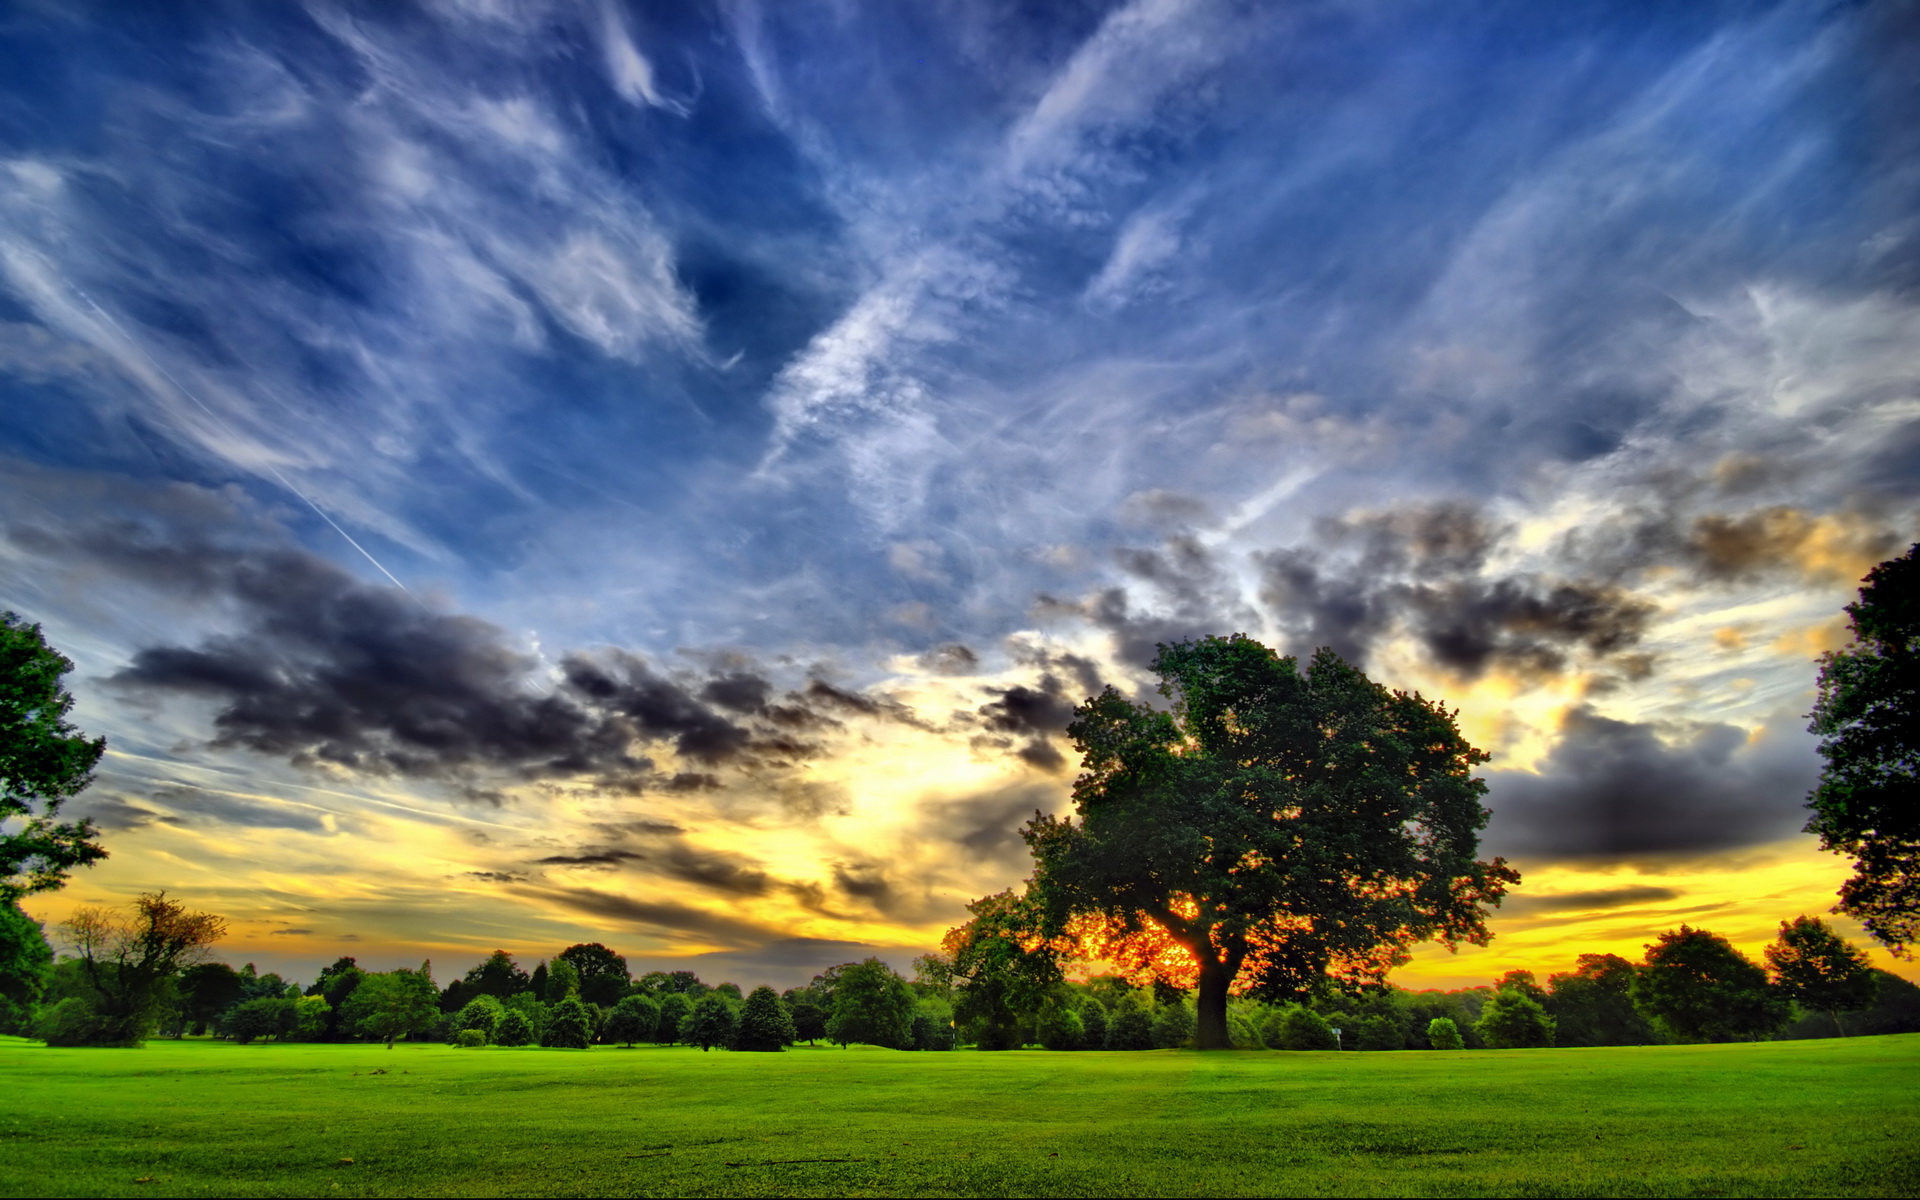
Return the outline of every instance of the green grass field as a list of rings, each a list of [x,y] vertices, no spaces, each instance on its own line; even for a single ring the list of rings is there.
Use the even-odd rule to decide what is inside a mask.
[[[154,1042],[142,1050],[58,1050],[0,1037],[0,1191],[8,1195],[651,1195],[655,1194],[1256,1195],[1915,1195],[1920,1186],[1920,1035],[1751,1045],[1456,1053],[906,1053],[818,1048],[765,1056],[661,1047],[580,1051]]]

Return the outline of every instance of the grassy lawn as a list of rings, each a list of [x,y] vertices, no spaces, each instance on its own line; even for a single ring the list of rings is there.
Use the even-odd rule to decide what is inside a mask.
[[[0,1191],[7,1195],[832,1194],[1907,1195],[1920,1192],[1920,1034],[1895,1037],[1722,1046],[1451,1053],[906,1053],[818,1048],[767,1056],[662,1048],[575,1051],[165,1042],[136,1051],[60,1050],[0,1037]]]

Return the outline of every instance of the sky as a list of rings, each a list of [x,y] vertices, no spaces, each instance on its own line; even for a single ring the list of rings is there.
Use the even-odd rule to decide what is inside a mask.
[[[0,12],[0,597],[74,660],[75,721],[110,747],[77,811],[97,820],[112,858],[27,907],[45,918],[159,889],[233,922],[222,956],[307,978],[342,953],[381,970],[431,957],[443,984],[498,946],[531,963],[579,940],[608,943],[634,967],[785,986],[872,953],[904,970],[980,897],[1027,878],[1021,822],[1071,807],[1071,707],[1106,685],[1150,697],[1156,644],[1240,631],[1294,655],[1329,645],[1383,682],[1445,701],[1489,760],[1485,849],[1522,870],[1486,948],[1421,949],[1396,982],[1451,987],[1641,947],[1684,921],[1757,953],[1785,918],[1826,912],[1849,868],[1800,831],[1819,762],[1807,724],[1818,653],[1839,646],[1859,576],[1920,536],[1920,32],[1903,4],[1102,3],[524,0],[133,6],[23,0]]]

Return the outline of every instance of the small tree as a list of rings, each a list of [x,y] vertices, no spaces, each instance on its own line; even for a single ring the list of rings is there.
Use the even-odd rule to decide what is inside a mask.
[[[1826,764],[1808,803],[1813,812],[1805,830],[1819,836],[1823,848],[1852,857],[1855,873],[1842,887],[1836,910],[1858,919],[1870,934],[1901,955],[1920,937],[1920,740],[1913,731],[1920,726],[1920,542],[1904,555],[1877,565],[1866,577],[1857,602],[1846,607],[1854,634],[1853,644],[1821,658],[1816,701],[1809,728],[1821,738],[1819,750]]]
[[[693,1002],[686,993],[669,991],[659,995],[660,1017],[654,1040],[661,1043],[672,1044],[685,1040],[684,1031],[692,1018]]]
[[[94,841],[97,831],[89,819],[71,823],[57,821],[62,805],[91,783],[92,771],[104,752],[104,738],[89,740],[65,721],[73,702],[60,680],[74,665],[45,642],[38,625],[29,625],[12,612],[0,613],[0,905],[62,886],[71,871],[108,857],[106,850]]]
[[[1329,1022],[1318,1013],[1301,1005],[1288,1005],[1270,1024],[1264,1038],[1271,1049],[1287,1051],[1332,1051],[1340,1048],[1340,1041]]]
[[[431,979],[430,964],[425,962],[419,970],[399,969],[389,972],[366,974],[345,1003],[342,1022],[362,1036],[384,1041],[390,1050],[398,1038],[430,1033],[438,1020],[438,990]]]
[[[826,1037],[827,1012],[805,992],[797,994],[791,1006],[790,1013],[796,1031],[795,1041],[803,1040],[812,1045],[816,1040]]]
[[[1554,1023],[1542,1005],[1522,990],[1503,988],[1496,991],[1483,1008],[1481,1016],[1474,1026],[1475,1031],[1487,1046],[1494,1049],[1534,1048],[1552,1047],[1555,1036]]]
[[[592,1015],[583,1002],[574,995],[553,1005],[549,1019],[541,1037],[541,1046],[551,1048],[589,1049],[594,1035],[594,1026]]]
[[[209,947],[226,933],[226,920],[210,913],[192,912],[158,892],[141,895],[127,912],[88,906],[77,909],[60,927],[65,940],[76,950],[90,994],[88,1000],[100,1019],[97,1031],[101,1044],[135,1046],[153,1031],[161,1005],[170,999],[170,983],[180,971],[205,959]]]
[[[1427,1029],[1427,1037],[1432,1050],[1461,1050],[1464,1046],[1464,1041],[1454,1021],[1448,1018],[1441,1017],[1430,1019]]]
[[[704,1053],[714,1046],[727,1046],[732,1043],[736,1021],[732,1008],[718,995],[709,994],[703,997],[695,1004],[680,1037],[688,1043],[699,1046]]]
[[[858,1042],[902,1050],[911,1044],[913,1018],[916,1006],[914,994],[908,984],[877,958],[868,958],[862,962],[844,967],[834,991],[833,1011],[828,1024],[828,1037],[842,1046]]]
[[[489,994],[483,994],[466,1004],[456,1015],[452,1023],[451,1032],[456,1035],[469,1030],[479,1030],[489,1041],[493,1038],[499,1022],[504,1016],[505,1010],[499,1000]]]
[[[1827,1013],[1842,1036],[1846,1036],[1839,1014],[1866,1009],[1873,1004],[1879,987],[1866,954],[1838,935],[1819,918],[1804,916],[1782,923],[1778,939],[1763,951],[1777,985],[1803,1007]]]
[[[1691,1041],[1757,1040],[1781,1028],[1791,1016],[1787,1000],[1770,985],[1765,972],[1717,934],[1684,926],[1663,934],[1648,949],[1645,965],[1637,975],[1634,990],[1635,1002],[1662,1022],[1680,1039]]]
[[[508,1009],[503,1014],[494,1032],[494,1041],[496,1045],[512,1047],[529,1045],[534,1039],[534,1032],[525,1015],[517,1009]]]
[[[1079,1010],[1083,1031],[1083,1041],[1086,1048],[1094,1050],[1104,1049],[1107,1043],[1109,1023],[1107,1009],[1097,998],[1089,998]]]
[[[605,1041],[622,1043],[630,1047],[639,1040],[651,1040],[659,1025],[659,1005],[649,997],[640,993],[623,997],[614,1007],[606,1022],[603,1032]]]
[[[755,989],[746,999],[740,1012],[732,1045],[734,1049],[744,1051],[773,1052],[783,1051],[788,1044],[796,1040],[797,1032],[789,1012],[771,987],[762,986]]]

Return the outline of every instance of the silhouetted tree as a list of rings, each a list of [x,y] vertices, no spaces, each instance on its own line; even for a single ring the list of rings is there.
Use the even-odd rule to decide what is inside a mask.
[[[686,1043],[699,1046],[704,1052],[717,1045],[724,1047],[731,1044],[735,1026],[735,1018],[732,1008],[720,996],[708,994],[695,1003],[680,1036]]]
[[[1695,1041],[1758,1040],[1784,1025],[1790,1014],[1788,1003],[1769,983],[1765,971],[1744,957],[1724,937],[1683,925],[1678,930],[1664,933],[1649,947],[1645,964],[1635,976],[1634,1001],[1682,1040]]]
[[[1573,972],[1551,974],[1545,1007],[1555,1021],[1557,1046],[1615,1046],[1645,1044],[1657,1040],[1654,1030],[1633,1002],[1634,964],[1619,956],[1610,954],[1581,954]]]
[[[549,971],[547,963],[543,958],[536,966],[529,976],[528,991],[538,1000],[546,1003]]]
[[[1851,646],[1822,656],[1810,730],[1818,734],[1825,767],[1809,802],[1813,814],[1805,830],[1820,836],[1822,847],[1854,858],[1854,874],[1842,887],[1837,910],[1857,919],[1871,935],[1899,953],[1920,938],[1920,735],[1920,560],[1920,542],[1903,556],[1879,564],[1866,577],[1857,602],[1846,606],[1855,638]]]
[[[343,956],[323,970],[313,985],[307,989],[307,994],[322,996],[327,1002],[330,1009],[321,1039],[331,1041],[340,1040],[348,1036],[348,1030],[343,1025],[343,1006],[364,976],[353,957]]]
[[[1778,939],[1763,951],[1778,987],[1804,1007],[1827,1013],[1842,1037],[1846,1036],[1839,1014],[1870,1008],[1879,988],[1866,954],[1839,936],[1819,918],[1802,916],[1782,924]]]
[[[833,1008],[827,1025],[827,1036],[841,1046],[856,1042],[903,1050],[911,1044],[912,1026],[916,1003],[912,989],[882,961],[871,957],[859,963],[844,966],[834,989]]]
[[[1130,701],[1112,688],[1078,708],[1070,730],[1085,765],[1073,791],[1078,822],[1038,815],[1023,831],[1037,863],[1032,889],[1043,908],[1045,934],[1075,937],[1086,954],[1197,987],[1197,1046],[1227,1048],[1226,1002],[1237,986],[1274,998],[1313,992],[1330,976],[1352,985],[1378,982],[1420,940],[1487,942],[1486,911],[1519,876],[1502,861],[1476,862],[1479,831],[1489,818],[1472,767],[1488,758],[1461,738],[1452,714],[1416,694],[1388,691],[1325,649],[1304,670],[1251,639],[1239,636],[1162,646],[1154,664],[1172,712]]]
[[[1154,1048],[1153,1029],[1153,1016],[1138,993],[1128,993],[1121,1003],[1110,1011],[1106,1049],[1122,1051],[1146,1050]]]
[[[659,1025],[659,1005],[651,998],[642,994],[624,996],[614,1007],[603,1029],[603,1037],[609,1042],[619,1042],[629,1046],[640,1040],[652,1040]]]
[[[747,997],[740,1011],[733,1043],[733,1049],[744,1051],[783,1051],[788,1044],[796,1040],[796,1030],[790,1014],[771,987],[760,986]]]
[[[13,612],[0,613],[0,904],[10,904],[25,895],[59,888],[72,870],[104,859],[108,852],[93,840],[98,833],[90,820],[58,822],[61,806],[91,782],[91,773],[104,751],[104,738],[88,739],[65,721],[73,702],[60,680],[74,665],[45,642],[38,625],[29,625]]]
[[[1058,1051],[1069,1051],[1082,1049],[1085,1043],[1086,1031],[1078,1011],[1066,1003],[1050,999],[1040,1007],[1036,1022],[1037,1039],[1044,1049]]]
[[[796,989],[791,995],[790,1014],[796,1030],[795,1040],[804,1040],[810,1044],[826,1036],[827,1012],[815,1002],[810,993]]]
[[[975,1044],[982,1050],[1018,1049],[1022,1019],[1035,1013],[1062,976],[1054,943],[1040,932],[1044,915],[1033,898],[1007,891],[976,900],[967,906],[973,918],[948,932],[942,945],[947,958],[944,971],[956,994],[955,1017],[971,1031]]]
[[[587,1003],[611,1009],[625,995],[632,981],[626,959],[598,942],[569,946],[557,957],[567,962],[576,970],[579,980],[579,996]]]
[[[91,1036],[95,1045],[136,1045],[152,1032],[174,977],[182,970],[203,960],[209,947],[226,933],[226,920],[210,913],[192,912],[161,893],[142,894],[126,912],[84,905],[60,925],[64,940],[76,951],[89,993],[85,999],[99,1019]]]
[[[483,961],[467,971],[462,981],[473,989],[473,995],[487,995],[503,1001],[520,992],[528,990],[532,983],[528,973],[519,967],[511,955],[504,951],[496,949]]]
[[[1555,1041],[1555,1025],[1542,1004],[1523,990],[1501,988],[1487,1001],[1474,1030],[1489,1048],[1497,1049],[1552,1047]]]
[[[575,996],[570,995],[553,1005],[546,1027],[541,1035],[540,1044],[545,1047],[558,1048],[589,1049],[594,1036],[593,1019],[586,1006]],[[553,975],[549,976],[549,987],[553,987]]]

